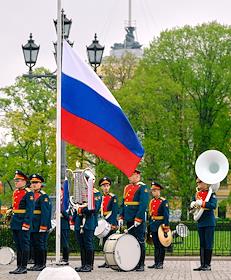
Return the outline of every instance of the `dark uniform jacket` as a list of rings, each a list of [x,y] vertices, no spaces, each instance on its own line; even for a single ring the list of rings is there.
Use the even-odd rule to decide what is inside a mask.
[[[167,227],[169,226],[169,211],[168,202],[165,198],[161,197],[157,198],[154,198],[150,201],[149,206],[149,223],[151,232],[157,232],[160,225],[163,224]]]
[[[70,217],[71,219],[70,212],[68,211],[63,211],[65,210],[61,211],[61,230],[70,230]]]
[[[101,211],[101,216],[105,218],[105,220],[113,226],[115,230],[117,226],[118,202],[118,200],[116,195],[112,193],[108,193],[110,194],[104,195],[102,196]]]
[[[216,209],[217,205],[217,201],[216,196],[213,192],[208,202],[205,202],[206,197],[208,193],[207,189],[206,191],[201,191],[197,192],[195,196],[193,196],[193,201],[197,200],[198,199],[202,199],[202,208],[204,208],[204,212],[203,213],[198,221],[198,227],[204,227],[211,226],[215,226],[216,223],[214,213],[214,209]]]
[[[79,214],[75,209],[72,220],[75,222],[75,230],[80,230],[80,228],[83,224],[83,229],[91,230],[95,230],[95,229],[98,224],[98,218],[97,218],[99,210],[100,210],[101,202],[101,194],[98,190],[94,188],[94,194],[95,208],[94,210],[90,210],[86,207],[82,208],[79,209]]]
[[[35,203],[35,208],[33,218],[33,228],[32,232],[39,232],[40,228],[42,230],[49,230],[51,227],[51,203],[48,195],[42,190],[39,191],[34,193]]]
[[[122,203],[121,205],[120,218],[130,222],[134,221],[141,222],[145,221],[145,214],[148,204],[149,195],[147,186],[144,183],[140,182],[136,184],[129,184],[125,186],[124,191]]]
[[[13,204],[12,211],[13,209],[13,214],[10,225],[12,230],[18,230],[22,229],[22,226],[31,229],[33,212],[34,208],[34,195],[32,191],[28,188],[24,188],[20,189],[16,189],[13,194]]]

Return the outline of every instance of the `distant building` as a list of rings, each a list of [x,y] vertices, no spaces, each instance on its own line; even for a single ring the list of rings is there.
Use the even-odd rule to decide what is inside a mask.
[[[131,0],[129,0],[128,3],[129,4],[128,9],[128,22],[126,25],[125,29],[126,33],[124,42],[122,43],[114,43],[114,44],[111,48],[113,49],[110,51],[110,55],[113,56],[120,58],[121,57],[128,52],[134,54],[136,57],[141,58],[143,55],[143,49],[141,49],[142,45],[137,41],[135,41],[134,31],[136,30],[136,27],[134,27],[134,23],[132,26],[131,13]]]
[[[125,29],[127,33],[126,34],[125,39],[123,43],[114,43],[114,44],[111,48],[113,49],[110,51],[110,55],[115,56],[119,58],[121,57],[127,52],[134,54],[137,57],[141,58],[143,55],[143,49],[141,49],[142,45],[137,41],[135,41],[135,37],[134,34],[133,34],[136,28],[133,26],[126,26]]]

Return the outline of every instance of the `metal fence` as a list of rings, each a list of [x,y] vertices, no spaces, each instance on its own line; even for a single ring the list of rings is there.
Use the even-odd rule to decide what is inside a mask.
[[[187,221],[183,223],[188,227],[189,231],[189,235],[183,239],[180,237],[175,238],[172,245],[167,249],[167,255],[181,256],[198,255],[199,253],[199,240],[196,223]],[[231,221],[218,221],[215,230],[215,237],[214,244],[213,255],[222,256],[231,256]],[[14,245],[12,237],[12,233],[10,229],[5,226],[0,225],[0,247],[4,246],[8,246],[14,249]],[[49,233],[48,243],[48,250],[51,254],[55,252],[55,232]],[[73,231],[71,231],[70,238],[70,247],[72,254],[76,254],[79,252],[79,248],[75,240]],[[146,244],[146,251],[147,255],[153,255],[154,251],[153,244]],[[99,239],[95,237],[95,249],[99,254],[103,248],[99,244]],[[170,226],[173,231],[176,227],[177,223],[171,223]]]

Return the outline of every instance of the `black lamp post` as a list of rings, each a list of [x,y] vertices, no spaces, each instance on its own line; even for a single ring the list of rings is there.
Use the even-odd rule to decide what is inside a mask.
[[[25,63],[29,68],[29,74],[32,74],[32,67],[36,64],[37,58],[39,52],[40,46],[37,46],[32,38],[32,33],[30,33],[30,38],[26,44],[23,46],[22,44],[23,53],[24,55]]]
[[[64,13],[64,12],[63,8],[61,12],[62,24],[62,34],[64,39],[67,39],[69,36],[72,23],[72,20],[71,19],[69,20]],[[56,29],[56,33],[57,31],[57,20],[54,20],[55,27]]]
[[[49,83],[45,82],[48,88],[52,89],[56,89],[56,79],[57,75],[55,74],[56,70],[54,73],[50,74],[32,74],[32,68],[36,63],[39,50],[39,46],[36,45],[32,39],[32,34],[30,34],[30,38],[28,41],[28,43],[23,46],[22,47],[26,65],[29,67],[29,74],[23,75],[24,76],[29,78],[30,79],[34,78],[36,79],[47,78],[45,79],[50,78]],[[68,43],[73,47],[73,43],[69,42],[68,37],[69,37],[72,20],[67,19],[66,15],[64,14],[64,10],[61,11],[62,29],[62,40],[66,39]],[[63,182],[65,178],[66,168],[66,146],[64,141],[62,141],[61,144],[61,179]],[[55,27],[57,33],[57,20],[54,20]],[[54,45],[55,47],[55,42]]]
[[[86,47],[87,49],[88,58],[89,62],[90,63],[93,68],[94,66],[94,71],[97,72],[97,67],[99,67],[102,61],[103,52],[105,47],[100,45],[98,40],[97,39],[97,35],[95,32],[94,41],[93,39],[92,44]]]

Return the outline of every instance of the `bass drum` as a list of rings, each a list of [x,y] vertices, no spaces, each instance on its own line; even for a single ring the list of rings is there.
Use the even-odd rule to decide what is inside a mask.
[[[101,218],[98,222],[98,226],[95,229],[94,235],[98,237],[99,238],[103,238],[107,236],[111,230],[111,226],[106,220],[102,219]]]
[[[140,259],[141,253],[140,245],[135,237],[129,234],[117,234],[115,233],[110,236],[106,241],[104,247],[105,261],[112,269],[126,271],[130,271],[134,269],[137,265],[138,264]]]
[[[16,258],[15,253],[12,248],[8,247],[1,247],[0,250],[0,265],[7,265],[12,263],[15,259]]]

